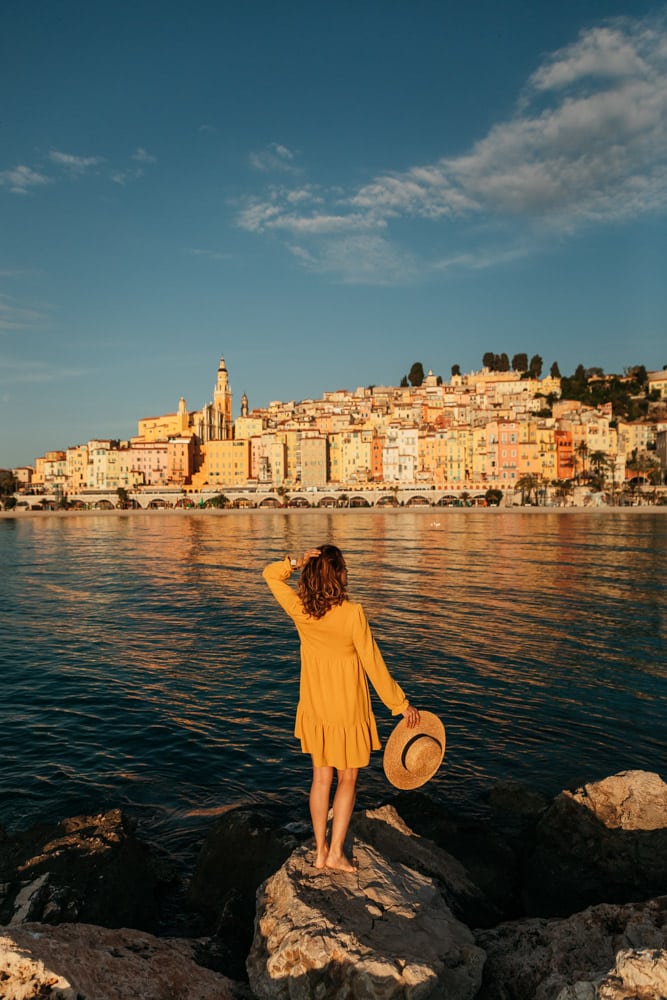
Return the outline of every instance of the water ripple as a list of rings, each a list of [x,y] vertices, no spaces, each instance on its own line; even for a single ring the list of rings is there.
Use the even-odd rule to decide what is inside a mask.
[[[331,539],[345,549],[353,596],[362,601],[390,668],[415,703],[439,713],[448,727],[446,762],[429,790],[474,812],[491,784],[501,778],[523,779],[551,793],[574,780],[591,780],[627,767],[661,770],[667,741],[664,565],[667,552],[667,517],[609,512],[603,516],[442,511],[436,522],[429,511],[311,512],[142,517],[43,518],[0,523],[0,603],[5,721],[0,730],[0,821],[10,827],[118,803],[133,811],[177,853],[187,854],[201,838],[203,828],[229,804],[271,796],[289,801],[304,819],[310,767],[291,735],[298,689],[298,643],[288,620],[272,601],[259,573],[265,562]],[[378,754],[362,777],[360,804],[370,804],[389,793]],[[382,705],[375,703],[381,736],[386,739],[394,723]]]

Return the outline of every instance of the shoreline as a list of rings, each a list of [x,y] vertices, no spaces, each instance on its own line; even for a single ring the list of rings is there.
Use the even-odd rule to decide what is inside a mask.
[[[203,516],[207,517],[242,516],[250,514],[294,514],[301,516],[315,513],[344,514],[351,512],[368,515],[379,513],[400,516],[405,513],[418,512],[435,516],[463,516],[480,512],[492,517],[511,514],[546,515],[556,514],[569,516],[575,514],[597,515],[602,514],[634,514],[644,515],[648,513],[667,514],[667,505],[644,504],[623,506],[596,505],[580,506],[543,506],[519,505],[492,507],[464,507],[450,506],[444,507],[416,505],[409,507],[316,507],[305,508],[295,507],[207,508],[104,509],[34,510],[0,510],[0,519],[27,520],[50,518],[104,516],[144,517],[149,516]]]

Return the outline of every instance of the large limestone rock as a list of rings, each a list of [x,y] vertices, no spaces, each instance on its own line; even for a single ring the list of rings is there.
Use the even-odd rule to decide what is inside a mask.
[[[643,982],[647,1000],[657,1000],[667,995],[660,991],[664,975],[667,944],[667,896],[646,902],[622,905],[600,904],[563,920],[534,918],[503,924],[494,929],[475,932],[477,944],[485,950],[487,957],[479,1000],[597,1000],[596,988],[606,981],[606,990],[620,989],[622,983]],[[598,995],[621,1000],[626,994],[609,992]],[[632,956],[636,950],[645,950],[641,963]],[[644,999],[644,994],[636,993],[637,998]]]
[[[315,870],[312,865],[312,851],[301,845],[258,892],[256,930],[247,965],[251,989],[260,1000],[275,998],[311,1000],[375,1000],[395,998],[473,1000],[480,985],[484,954],[475,944],[471,931],[452,916],[433,880],[405,866],[387,861],[372,846],[356,841],[355,854],[359,867],[355,875]]]
[[[575,984],[564,989],[558,994],[557,1000],[663,1000],[667,995],[667,951],[663,949],[629,949],[620,951],[617,955],[614,968],[606,975],[599,979],[588,981],[581,980]]]
[[[526,912],[531,915],[562,916],[601,902],[628,902],[650,898],[667,892],[667,785],[657,774],[640,771],[625,771],[573,791],[563,791],[554,801],[537,827],[535,849],[526,866],[524,876],[524,897]]]
[[[82,922],[113,927],[128,926],[154,930],[158,921],[161,895],[172,873],[163,872],[147,847],[135,837],[134,827],[118,808],[98,815],[72,817],[52,826],[40,825],[0,841],[0,924],[17,924],[28,921],[40,921],[45,923]]]
[[[353,834],[379,851],[385,859],[405,865],[437,881],[447,905],[455,916],[470,926],[491,926],[501,920],[501,914],[497,908],[472,881],[463,865],[454,857],[428,839],[417,835],[401,818],[393,806],[385,805],[377,809],[370,809],[354,815],[352,825]]]
[[[194,943],[179,939],[158,939],[145,932],[126,930],[113,930],[81,924],[51,927],[39,924],[25,924],[19,927],[0,929],[0,995],[7,1000],[129,1000],[228,1000],[241,995],[230,981],[210,970],[199,966],[193,959]]]

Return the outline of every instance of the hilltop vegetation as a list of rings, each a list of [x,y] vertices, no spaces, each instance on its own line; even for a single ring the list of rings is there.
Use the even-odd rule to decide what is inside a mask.
[[[601,367],[586,368],[580,363],[571,376],[561,376],[558,363],[554,360],[549,371],[551,377],[560,379],[561,392],[560,397],[565,400],[575,400],[593,408],[611,402],[614,417],[629,420],[636,420],[647,416],[651,404],[659,402],[659,394],[655,390],[649,391],[647,373],[645,365],[636,365],[626,369],[622,375],[607,375]],[[482,366],[492,372],[518,372],[524,378],[542,378],[543,359],[535,353],[529,360],[528,353],[515,353],[511,359],[507,353],[486,352],[482,359]],[[414,362],[409,373],[401,378],[401,386],[420,386],[424,379],[424,369],[421,362]],[[556,396],[550,393],[545,399],[546,406],[541,415],[548,415]],[[451,369],[452,375],[460,375],[460,365],[454,364]],[[443,381],[438,376],[438,384]]]

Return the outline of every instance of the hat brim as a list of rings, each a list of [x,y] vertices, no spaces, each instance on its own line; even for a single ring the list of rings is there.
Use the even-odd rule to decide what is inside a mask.
[[[417,727],[408,728],[406,720],[402,719],[393,730],[386,743],[383,758],[383,765],[386,777],[392,785],[402,790],[418,788],[433,777],[438,770],[444,757],[446,746],[446,734],[444,725],[436,715],[427,711],[420,711],[420,721]],[[431,737],[439,748],[419,770],[407,770],[403,759],[406,746],[417,737],[421,735]]]

